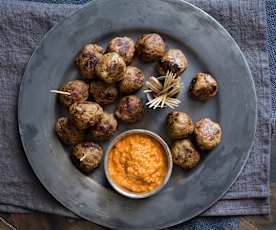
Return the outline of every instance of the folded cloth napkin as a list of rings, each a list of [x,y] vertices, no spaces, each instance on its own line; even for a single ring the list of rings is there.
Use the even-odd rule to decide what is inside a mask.
[[[28,210],[34,210],[70,216],[73,214],[63,207],[51,196],[45,190],[34,175],[27,161],[21,144],[17,126],[17,107],[18,91],[24,70],[29,58],[43,36],[48,30],[63,18],[80,7],[79,5],[58,4],[54,5],[50,4],[0,0],[0,104],[1,108],[0,123],[0,211],[21,212]],[[209,216],[228,215],[269,214],[269,176],[270,154],[270,135],[271,93],[268,60],[266,49],[266,23],[264,11],[264,2],[257,0],[231,0],[227,1],[221,0],[189,0],[207,12],[215,18],[227,29],[237,42],[244,53],[250,66],[254,78],[258,100],[258,119],[256,136],[248,162],[239,178],[221,200],[203,214]]]
[[[267,24],[268,22],[268,48],[270,52],[269,51],[270,67],[271,76],[272,90],[272,118],[274,121],[274,125],[273,123],[272,128],[276,130],[276,81],[276,45],[275,41],[276,31],[276,1],[274,0],[266,0]]]

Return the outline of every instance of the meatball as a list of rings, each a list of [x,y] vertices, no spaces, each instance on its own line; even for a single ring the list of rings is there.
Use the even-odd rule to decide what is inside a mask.
[[[98,80],[96,81],[92,81],[90,85],[90,94],[95,101],[96,102],[101,105],[106,105],[111,104],[115,101],[118,96],[119,93],[117,88],[115,84],[108,84]]]
[[[175,111],[176,112],[170,112],[167,116],[167,126],[170,136],[174,139],[180,139],[188,137],[188,135],[192,134],[194,130],[194,125],[189,115],[183,112],[179,112]]]
[[[201,150],[210,150],[216,147],[221,141],[222,132],[220,127],[219,124],[214,122],[207,118],[204,118],[196,122],[194,131],[195,137],[197,144]]]
[[[67,106],[69,106],[75,102],[84,101],[88,99],[89,93],[89,85],[84,82],[85,81],[77,80],[73,80],[68,82],[59,90],[70,93],[70,95],[60,94],[59,93],[59,98],[60,102]]]
[[[128,66],[124,75],[123,80],[119,82],[119,88],[120,92],[127,94],[135,93],[138,90],[142,87],[143,87],[144,81],[144,76],[143,72],[139,68],[131,66]]]
[[[123,79],[124,73],[126,69],[126,65],[122,57],[118,54],[114,52],[104,54],[102,58],[98,63],[96,66],[96,70],[98,77],[102,80],[107,83],[114,83],[119,81]]]
[[[97,167],[98,167],[101,161],[103,155],[103,151],[101,147],[98,145],[92,142],[83,142],[78,144],[73,147],[72,156],[72,160],[79,169],[84,173],[90,173]]]
[[[203,73],[198,73],[194,79],[192,81],[189,89],[190,95],[199,100],[206,100],[211,97],[215,96],[217,93],[217,83],[216,81],[211,75]]]
[[[137,55],[144,61],[151,62],[149,61],[154,61],[160,58],[164,55],[165,51],[165,43],[161,36],[155,33],[150,33],[152,34],[145,34],[140,37],[136,43],[135,47],[136,49]]]
[[[134,41],[130,38],[125,36],[126,37],[117,37],[111,40],[108,45],[107,48],[107,52],[115,52],[119,54],[122,57],[126,64],[130,64],[132,61],[134,56],[135,50],[135,45]]]
[[[180,75],[186,70],[188,66],[188,62],[187,59],[181,50],[177,49],[169,49],[165,54],[159,61],[156,67],[157,67],[158,72],[162,75],[167,75],[165,74],[169,71],[175,73],[176,75]]]
[[[143,118],[144,112],[143,102],[142,102],[140,98],[134,95],[128,95],[130,96],[126,96],[121,99],[117,106],[117,109],[115,113],[116,117],[121,120],[127,123],[135,123],[139,121]]]
[[[64,143],[68,145],[74,145],[84,140],[84,136],[85,134],[83,130],[79,130],[68,117],[62,117],[58,119],[55,126],[55,130],[60,140]]]
[[[101,47],[95,44],[88,44],[82,48],[77,57],[75,62],[78,67],[81,74],[86,80],[90,80],[94,78],[95,76],[96,71],[95,70],[96,65],[101,58],[102,58],[104,51],[105,50]]]
[[[191,169],[198,165],[200,158],[200,154],[190,140],[186,139],[184,139],[182,140],[176,141],[172,146],[171,150],[173,161],[175,164],[185,169]]]
[[[92,136],[93,139],[96,140],[101,141],[110,139],[116,130],[117,128],[117,121],[113,113],[110,113],[104,112],[102,117],[98,123],[92,127],[90,128]]]
[[[80,129],[85,129],[96,124],[101,118],[103,114],[103,110],[101,106],[98,104],[94,102],[85,101],[83,102],[77,102],[73,104],[69,107],[69,111],[73,118],[74,122],[75,125]]]

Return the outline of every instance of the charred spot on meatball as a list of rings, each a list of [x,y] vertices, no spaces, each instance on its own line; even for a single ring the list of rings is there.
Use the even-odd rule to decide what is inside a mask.
[[[87,44],[87,45],[83,47],[76,58],[76,60],[75,62],[81,74],[86,80],[90,80],[94,78],[96,73],[95,68],[97,64],[102,57],[104,52],[104,49],[98,45],[96,44]]]
[[[133,59],[135,51],[135,44],[133,40],[130,38],[125,36],[123,37],[117,37],[111,40],[108,44],[107,48],[107,52],[115,52],[119,54],[124,60],[127,65],[131,63]]]
[[[104,82],[97,80],[96,81],[92,81],[90,85],[90,94],[95,101],[96,102],[101,105],[103,106],[106,105],[111,104],[115,101],[118,96],[119,93],[117,88],[115,84],[108,84]]]
[[[173,161],[175,164],[183,168],[188,170],[193,168],[198,165],[198,164],[200,160],[200,153],[192,143],[191,141],[187,139],[182,139],[184,140],[179,140],[175,142],[172,146],[171,150]]]
[[[160,35],[155,33],[150,33],[152,34],[145,34],[140,37],[137,41],[135,45],[137,55],[138,55],[141,60],[148,62],[157,60],[163,56],[165,52],[165,43],[163,39]]]
[[[114,83],[120,81],[123,77],[126,69],[126,65],[125,62],[122,57],[118,54],[114,52],[110,52],[103,55],[103,56],[96,66],[96,68],[97,76],[103,81],[107,83]]]
[[[134,95],[128,95],[130,96],[126,96],[121,99],[117,106],[117,109],[115,113],[116,117],[122,121],[128,123],[135,123],[139,121],[143,118],[144,114],[144,109],[142,101],[140,98]]]
[[[175,111],[176,112],[170,112],[167,116],[167,126],[169,133],[170,136],[174,139],[180,139],[188,137],[189,135],[193,133],[194,129],[194,125],[190,116],[187,114],[183,112],[179,112]]]
[[[199,148],[202,150],[211,150],[215,148],[221,141],[222,132],[219,124],[212,121],[208,118],[204,118],[195,123],[195,130],[194,128],[195,139]]]
[[[100,141],[102,141],[110,139],[115,132],[117,128],[117,121],[113,113],[110,113],[104,112],[102,117],[99,122],[97,122],[94,126],[90,128],[91,132],[91,137],[92,135],[93,140]]]
[[[73,123],[69,118],[65,117],[60,117],[57,121],[55,126],[55,130],[57,134],[57,135],[62,142],[68,145],[74,145],[84,140],[84,136],[85,134],[83,130],[79,130]]]
[[[159,61],[156,67],[158,71],[161,75],[167,75],[165,74],[169,71],[179,76],[186,70],[188,66],[188,62],[186,57],[181,50],[177,49],[169,49],[165,54]]]
[[[94,102],[85,101],[83,102],[77,102],[73,104],[69,107],[69,111],[73,119],[75,125],[80,129],[85,129],[90,127],[96,124],[101,118],[103,114],[103,110],[101,106],[98,104]]]
[[[70,93],[70,95],[63,94],[59,94],[59,101],[66,106],[69,106],[75,102],[84,101],[88,99],[89,93],[89,85],[84,82],[85,81],[77,80],[73,80],[68,82],[59,90]]]
[[[73,163],[79,168],[79,170],[86,174],[90,173],[97,167],[98,167],[102,159],[103,153],[103,152],[102,148],[98,145],[92,142],[83,142],[78,144],[73,147],[72,155],[71,155]]]
[[[128,66],[124,75],[123,80],[118,83],[120,92],[126,94],[130,94],[134,93],[143,87],[144,81],[144,76],[143,72],[139,68],[131,66]]]
[[[189,90],[190,95],[194,97],[196,99],[203,101],[208,99],[211,97],[215,96],[217,93],[217,88],[218,88],[216,80],[210,75],[208,74],[202,73],[198,73],[194,79],[192,81]]]

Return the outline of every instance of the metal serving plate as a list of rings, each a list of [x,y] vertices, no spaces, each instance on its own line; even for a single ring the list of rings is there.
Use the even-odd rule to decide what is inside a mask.
[[[22,83],[19,98],[19,129],[26,154],[35,173],[47,190],[66,207],[83,218],[108,227],[123,229],[153,229],[167,227],[187,220],[203,212],[218,200],[230,187],[241,171],[247,160],[254,136],[256,120],[256,97],[252,77],[245,59],[236,43],[222,26],[206,13],[190,4],[179,0],[94,0],[52,29],[44,38],[34,53],[27,67]],[[149,32],[157,32],[163,36],[168,47],[175,47],[183,50],[189,61],[189,68],[182,76],[184,88],[178,97],[182,100],[179,110],[187,112],[196,121],[202,117],[209,117],[221,124],[223,135],[222,143],[214,150],[202,156],[201,164],[189,173],[175,166],[170,180],[165,188],[155,196],[145,199],[135,200],[126,198],[113,190],[104,176],[103,164],[91,176],[85,176],[74,167],[69,158],[70,149],[62,145],[56,136],[53,129],[56,119],[66,111],[57,103],[56,96],[49,94],[49,90],[59,88],[64,82],[81,77],[74,64],[74,59],[80,48],[89,41],[97,42],[104,46],[112,37],[126,35],[135,39],[142,34]],[[208,72],[215,76],[219,85],[219,94],[214,98],[206,102],[193,101],[187,94],[189,83],[198,71]],[[148,109],[142,122],[132,125],[124,125],[120,123],[119,128],[115,136],[126,130],[137,128],[149,130],[158,134],[170,144],[164,125],[165,118],[170,109],[155,111]],[[153,73],[154,63],[145,64],[135,60],[133,64],[142,68],[147,76]],[[101,144],[106,150],[109,141]],[[141,90],[140,95],[147,101]],[[115,109],[110,106],[109,111]]]

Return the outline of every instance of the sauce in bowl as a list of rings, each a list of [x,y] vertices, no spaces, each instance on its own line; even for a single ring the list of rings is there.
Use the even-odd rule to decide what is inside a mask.
[[[111,149],[108,158],[107,169],[112,180],[120,187],[127,191],[135,193],[147,193],[156,189],[162,185],[168,173],[168,161],[166,152],[164,148],[156,139],[149,135],[141,133],[134,133],[125,136],[115,143]]]

